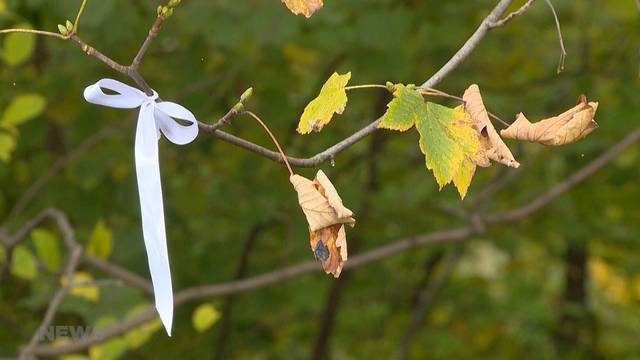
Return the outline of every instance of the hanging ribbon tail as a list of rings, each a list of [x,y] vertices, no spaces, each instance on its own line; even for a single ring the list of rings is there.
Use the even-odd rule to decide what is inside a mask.
[[[171,336],[171,331],[173,315],[173,296],[166,238],[158,153],[158,132],[154,116],[154,102],[145,102],[141,107],[137,125],[135,141],[135,161],[144,239],[155,297],[155,305],[161,320],[169,336]]]

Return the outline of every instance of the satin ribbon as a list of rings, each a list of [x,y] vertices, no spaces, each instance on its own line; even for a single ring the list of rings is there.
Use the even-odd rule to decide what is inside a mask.
[[[169,337],[170,337],[173,317],[173,295],[167,247],[158,152],[158,141],[162,133],[173,144],[183,145],[189,143],[195,139],[198,133],[197,119],[189,110],[178,104],[170,102],[156,102],[158,95],[154,90],[152,96],[147,96],[144,92],[113,79],[103,79],[85,89],[84,96],[88,102],[109,107],[131,109],[140,107],[135,138],[135,162],[142,221],[143,234],[154,292],[156,308]],[[174,119],[184,120],[188,125],[179,124]],[[111,91],[116,94],[106,94],[103,89]]]

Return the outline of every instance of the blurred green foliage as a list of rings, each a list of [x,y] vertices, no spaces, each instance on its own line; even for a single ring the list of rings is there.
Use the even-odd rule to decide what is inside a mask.
[[[471,34],[496,1],[326,0],[325,7],[309,20],[291,15],[278,0],[189,0],[177,8],[150,49],[140,71],[164,99],[180,102],[207,123],[219,119],[249,85],[256,90],[248,106],[266,120],[291,155],[309,156],[346,137],[381,114],[387,101],[376,89],[351,94],[347,111],[318,134],[303,138],[295,133],[298,116],[331,72],[353,71],[352,84],[396,82],[421,83],[439,68]],[[460,263],[426,315],[409,353],[414,359],[577,358],[640,358],[640,186],[640,149],[636,145],[611,164],[527,221],[496,228],[467,244]],[[95,254],[148,277],[132,161],[135,113],[88,105],[81,96],[84,87],[103,77],[123,78],[67,42],[23,35],[1,37],[0,78],[0,219],[4,219],[23,193],[53,162],[71,152],[80,142],[107,127],[115,130],[64,168],[11,225],[11,231],[45,207],[56,206],[69,214],[80,242],[89,246]],[[524,165],[516,179],[480,207],[483,212],[504,210],[523,204],[585,164],[637,126],[640,113],[638,47],[640,32],[637,8],[631,0],[555,0],[569,54],[563,74],[555,75],[559,50],[552,16],[542,1],[503,28],[491,31],[469,58],[437,87],[459,95],[469,83],[479,83],[489,110],[508,120],[521,110],[534,120],[570,107],[581,92],[600,103],[597,118],[600,128],[580,143],[560,148],[517,144],[517,159]],[[184,148],[160,142],[166,219],[174,289],[232,280],[245,243],[256,224],[271,224],[260,233],[249,256],[248,274],[257,274],[312,258],[305,221],[282,166],[205,135]],[[373,157],[369,152],[375,137],[370,137],[335,157],[335,167],[325,164],[320,167],[332,178],[347,206],[365,215],[348,235],[361,251],[404,237],[453,226],[462,222],[438,209],[443,204],[466,209],[500,167],[479,170],[464,201],[460,201],[452,186],[440,192],[416,145],[418,135],[380,132],[381,150]],[[354,271],[345,283],[327,353],[334,359],[395,359],[412,313],[413,299],[425,275],[424,264],[435,252],[452,250],[446,246],[432,246],[410,251]],[[329,287],[336,280],[319,272],[237,296],[223,358],[254,359],[308,359],[321,323]],[[0,357],[13,355],[31,337],[59,283],[66,255],[52,255],[63,248],[54,227],[44,226],[14,251],[11,273],[0,285]],[[224,299],[213,299],[198,322],[194,318],[195,302],[177,308],[172,338],[166,337],[157,321],[95,347],[85,354],[93,359],[128,358],[211,358],[221,326],[213,316],[223,308]],[[89,1],[79,29],[84,40],[120,62],[128,63],[144,38],[159,2],[144,0]],[[121,285],[106,283],[95,302],[85,296],[67,296],[54,324],[84,324],[99,328],[128,317],[150,302],[143,294]],[[52,30],[75,14],[79,1],[0,0],[0,28],[23,26]],[[565,254],[568,248],[578,248],[587,254],[587,291],[582,305],[566,301],[564,276],[572,270]],[[225,130],[271,148],[267,136],[248,118],[238,117]],[[300,169],[301,175],[312,176],[314,169]]]

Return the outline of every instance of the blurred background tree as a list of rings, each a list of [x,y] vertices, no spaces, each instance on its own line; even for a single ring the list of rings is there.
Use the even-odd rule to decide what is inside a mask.
[[[640,149],[636,144],[594,175],[525,221],[495,227],[463,243],[420,247],[344,273],[338,281],[318,271],[251,292],[196,301],[177,307],[172,338],[168,338],[156,320],[82,351],[74,359],[154,358],[281,359],[353,359],[602,358],[631,359],[640,357],[640,187]],[[438,86],[449,93],[460,94],[471,83],[479,83],[489,110],[508,120],[521,110],[535,120],[571,107],[580,93],[600,102],[597,118],[600,128],[584,141],[553,149],[535,144],[517,145],[518,171],[495,166],[479,170],[464,202],[451,187],[439,192],[412,135],[378,131],[336,157],[335,164],[321,164],[358,216],[358,226],[349,232],[351,255],[403,238],[466,223],[451,213],[503,211],[522,205],[589,162],[637,126],[639,71],[639,11],[632,0],[555,0],[568,54],[564,71],[556,75],[558,52],[555,24],[547,6],[539,0],[525,14],[486,36],[473,54]],[[389,99],[375,91],[351,94],[347,111],[319,135],[299,136],[294,132],[301,111],[332,71],[353,71],[355,83],[421,83],[443,65],[476,28],[497,1],[330,0],[310,19],[290,14],[278,0],[187,0],[166,23],[140,70],[147,82],[167,99],[178,101],[204,122],[214,122],[232,106],[247,87],[255,87],[249,106],[266,120],[291,155],[310,156],[339,141],[382,114]],[[22,34],[1,36],[0,157],[0,219],[5,219],[27,189],[57,161],[68,159],[20,214],[2,229],[11,233],[47,206],[61,209],[71,221],[78,240],[92,254],[148,278],[133,168],[134,114],[88,105],[80,95],[86,86],[103,77],[124,78],[65,42]],[[180,148],[161,143],[165,211],[174,286],[176,290],[256,275],[312,258],[306,224],[282,166],[214,138],[201,136],[194,144]],[[13,356],[31,338],[60,282],[67,257],[62,237],[54,223],[44,223],[13,251],[11,264],[0,247],[0,263],[4,263],[0,299],[0,356]],[[90,283],[73,289],[63,301],[53,325],[82,324],[98,329],[123,320],[152,303],[148,295],[83,265],[73,277]],[[122,63],[133,57],[153,20],[159,1],[89,1],[81,25],[83,39]],[[76,12],[79,1],[0,0],[0,28],[22,27],[53,29]],[[247,117],[238,117],[224,130],[270,148],[268,137]],[[486,187],[497,183],[500,190],[487,196]],[[311,178],[316,169],[300,169],[300,173]],[[524,3],[515,0],[510,11]]]

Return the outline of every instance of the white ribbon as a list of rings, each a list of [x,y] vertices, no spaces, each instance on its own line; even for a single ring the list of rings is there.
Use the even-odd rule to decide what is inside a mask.
[[[178,104],[170,102],[156,102],[158,95],[154,90],[152,96],[147,96],[144,92],[112,79],[103,79],[85,89],[84,98],[91,103],[116,108],[126,108],[131,109],[140,107],[135,138],[135,161],[141,211],[143,234],[154,291],[156,308],[167,332],[170,337],[173,317],[173,295],[167,247],[158,153],[158,140],[162,132],[167,139],[176,144],[181,145],[189,143],[195,139],[198,133],[198,125],[195,117],[189,110]],[[190,124],[185,126],[178,123],[173,119],[180,119]],[[115,94],[106,94],[103,89],[115,92]]]

